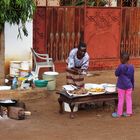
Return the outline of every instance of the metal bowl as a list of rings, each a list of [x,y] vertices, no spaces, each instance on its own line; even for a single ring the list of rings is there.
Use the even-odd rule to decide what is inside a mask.
[[[112,84],[108,84],[105,88],[105,91],[110,92],[115,92],[116,90],[116,85]]]
[[[0,106],[8,107],[9,106],[14,106],[17,102],[17,100],[9,99],[3,99],[5,100],[0,100]]]

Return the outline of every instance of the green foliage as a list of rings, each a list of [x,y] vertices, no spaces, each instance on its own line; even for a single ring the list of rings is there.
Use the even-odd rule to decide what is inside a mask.
[[[75,6],[85,5],[83,4],[85,4],[84,0],[78,0],[77,2],[76,0]]]
[[[92,0],[88,0],[87,3],[88,6],[95,6],[96,4],[96,2]]]
[[[86,3],[87,6],[105,6],[107,4],[107,0],[87,0]],[[73,4],[72,1],[66,0],[65,3],[66,6],[81,6],[85,5],[85,0],[76,0],[75,4],[74,2]]]
[[[28,34],[28,33],[25,26],[26,21],[27,21],[33,18],[33,13],[35,9],[35,5],[34,0],[0,0],[0,31],[1,31],[5,22],[9,22],[11,24],[15,24],[20,25],[21,23],[22,27],[19,27],[19,35],[17,36],[21,37],[21,33],[20,31],[21,29],[26,37]]]

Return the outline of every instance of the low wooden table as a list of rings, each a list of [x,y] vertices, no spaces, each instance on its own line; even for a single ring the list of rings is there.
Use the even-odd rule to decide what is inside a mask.
[[[73,111],[75,104],[86,103],[92,103],[96,101],[112,101],[112,99],[115,103],[115,105],[114,110],[115,110],[118,100],[118,96],[117,92],[110,93],[106,93],[106,92],[102,94],[94,94],[96,95],[91,94],[84,96],[71,96],[64,90],[60,91],[55,92],[58,94],[59,94],[58,103],[59,101],[60,108],[59,113],[63,113],[64,112],[63,103],[65,102],[69,104],[71,110],[70,114],[70,118],[74,118],[74,113]]]

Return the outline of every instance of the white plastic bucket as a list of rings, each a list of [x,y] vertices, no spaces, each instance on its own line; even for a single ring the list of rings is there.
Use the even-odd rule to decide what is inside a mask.
[[[59,73],[58,72],[54,72],[48,71],[49,72],[44,72],[42,78],[43,76],[43,80],[48,80],[48,82],[47,89],[50,90],[55,90],[56,86],[56,77]]]
[[[68,112],[72,112],[71,111],[70,107],[68,103],[64,102],[64,111]],[[77,112],[78,111],[78,107],[77,103],[74,107],[73,112]]]
[[[30,65],[29,61],[22,61],[21,64],[21,69],[24,70],[28,71],[30,69]]]
[[[10,75],[11,77],[18,76],[19,76],[19,70],[21,66],[21,61],[10,61]]]

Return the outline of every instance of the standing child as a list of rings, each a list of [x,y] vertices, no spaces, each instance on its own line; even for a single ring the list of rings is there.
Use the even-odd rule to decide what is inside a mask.
[[[112,113],[112,117],[116,117],[115,118],[123,116],[128,117],[126,116],[131,116],[132,114],[132,91],[134,88],[134,69],[133,65],[132,65],[128,63],[129,59],[129,54],[128,54],[125,52],[121,54],[120,59],[121,63],[117,68],[115,72],[115,76],[117,76],[118,77],[117,82],[118,99],[118,105],[117,112]],[[126,100],[126,112],[123,112],[124,100],[125,98]]]

